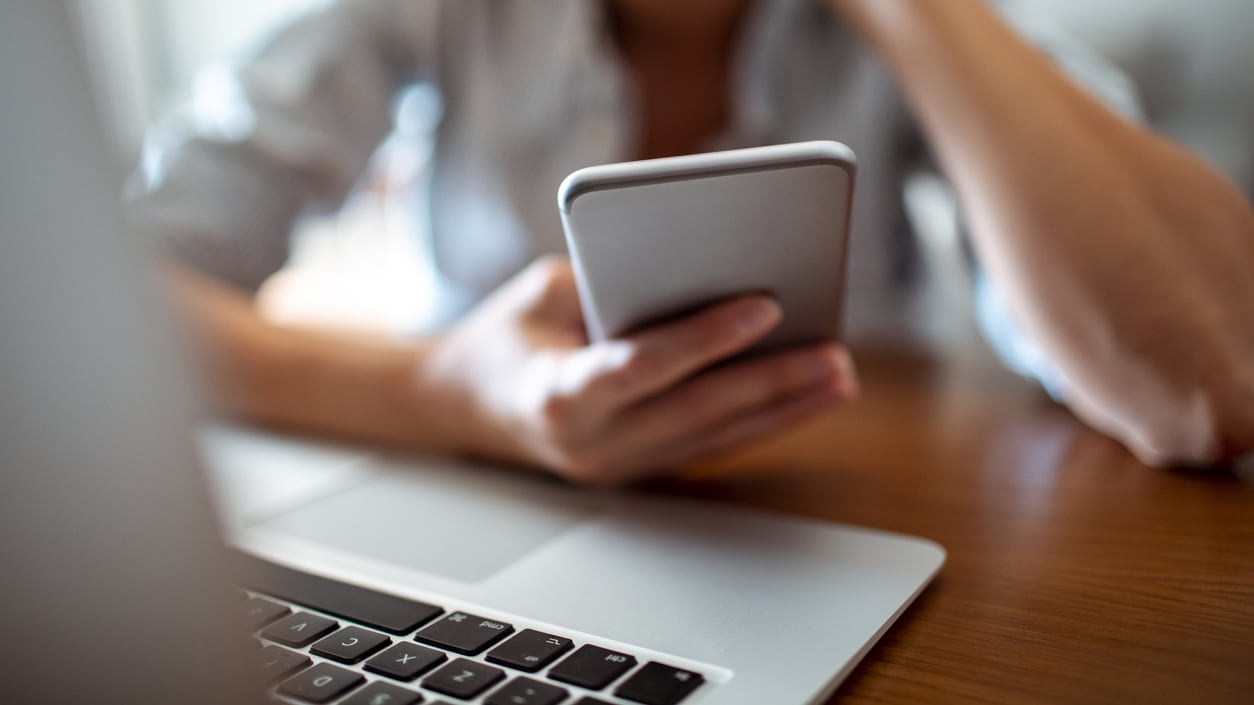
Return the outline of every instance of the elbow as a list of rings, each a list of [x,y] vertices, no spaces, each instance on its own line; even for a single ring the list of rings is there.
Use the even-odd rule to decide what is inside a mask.
[[[1240,366],[1221,376],[1215,387],[1208,396],[1213,421],[1212,430],[1215,440],[1215,462],[1227,463],[1254,454],[1254,357],[1241,360]]]
[[[1132,419],[1123,428],[1119,439],[1141,462],[1153,467],[1205,467],[1221,463],[1226,455],[1222,432],[1223,422],[1218,418],[1213,405],[1203,393],[1195,392],[1176,404],[1166,407],[1151,419]]]
[[[1156,467],[1205,467],[1223,464],[1254,452],[1254,359],[1233,369],[1209,373],[1206,380],[1174,385],[1170,393],[1152,394],[1154,385],[1147,385],[1110,403],[1104,404],[1090,396],[1078,393],[1069,403],[1074,412],[1092,426],[1121,442],[1143,463]]]

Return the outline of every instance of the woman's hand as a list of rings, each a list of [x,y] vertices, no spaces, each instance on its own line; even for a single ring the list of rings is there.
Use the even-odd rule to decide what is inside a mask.
[[[430,349],[423,368],[424,383],[443,390],[455,402],[449,412],[466,419],[465,445],[473,454],[545,467],[576,483],[614,486],[758,440],[857,395],[857,382],[849,354],[834,344],[817,345],[711,367],[753,345],[776,326],[782,313],[772,300],[757,295],[736,299],[619,340],[588,345],[571,267],[564,258],[543,258],[507,283]]]

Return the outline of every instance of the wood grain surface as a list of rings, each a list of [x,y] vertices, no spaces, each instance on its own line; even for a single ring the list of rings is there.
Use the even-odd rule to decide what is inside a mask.
[[[1254,703],[1254,478],[1235,471],[1183,472],[1146,468],[1112,442],[1086,429],[1036,388],[991,365],[937,359],[882,349],[856,351],[865,389],[862,401],[768,444],[662,484],[664,491],[929,537],[947,547],[949,558],[940,575],[839,689],[832,703]]]

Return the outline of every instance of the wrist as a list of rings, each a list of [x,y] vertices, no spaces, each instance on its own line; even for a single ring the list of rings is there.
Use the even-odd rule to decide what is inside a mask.
[[[481,375],[464,364],[467,358],[455,333],[447,333],[422,343],[411,361],[399,386],[407,389],[406,399],[409,409],[407,416],[429,431],[442,454],[517,462],[518,454],[509,434],[477,387]]]
[[[400,353],[382,363],[376,371],[374,395],[388,407],[393,426],[407,439],[406,445],[417,450],[451,456],[470,456],[479,454],[484,443],[485,425],[470,388],[448,372],[442,363],[442,340],[437,337],[403,343]]]
[[[421,363],[429,344],[425,341],[399,341],[316,331],[280,330],[273,337],[262,358],[259,390],[265,397],[256,404],[263,421],[376,444],[437,453],[457,452],[459,439],[453,438],[439,423],[447,417],[438,411],[443,405],[437,396],[439,389],[421,384]]]

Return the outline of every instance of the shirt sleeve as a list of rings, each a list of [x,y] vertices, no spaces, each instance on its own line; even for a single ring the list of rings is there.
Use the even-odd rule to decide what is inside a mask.
[[[308,209],[336,207],[347,196],[391,127],[394,98],[407,83],[436,76],[439,0],[339,0],[303,16],[276,33],[236,65],[209,69],[199,77],[190,104],[153,130],[146,141],[141,167],[128,188],[128,213],[137,232],[157,238],[174,258],[207,274],[252,291],[287,261],[293,224]]]
[[[1143,122],[1144,116],[1136,89],[1130,79],[1090,48],[1071,37],[1039,10],[1028,7],[1025,2],[1000,2],[1003,15],[1026,39],[1050,57],[1064,73],[1110,108],[1128,119]],[[1067,396],[1067,381],[1036,341],[1016,324],[1000,290],[977,265],[974,277],[975,316],[983,335],[997,355],[1008,368],[1024,376],[1037,380],[1052,397],[1061,400]]]

